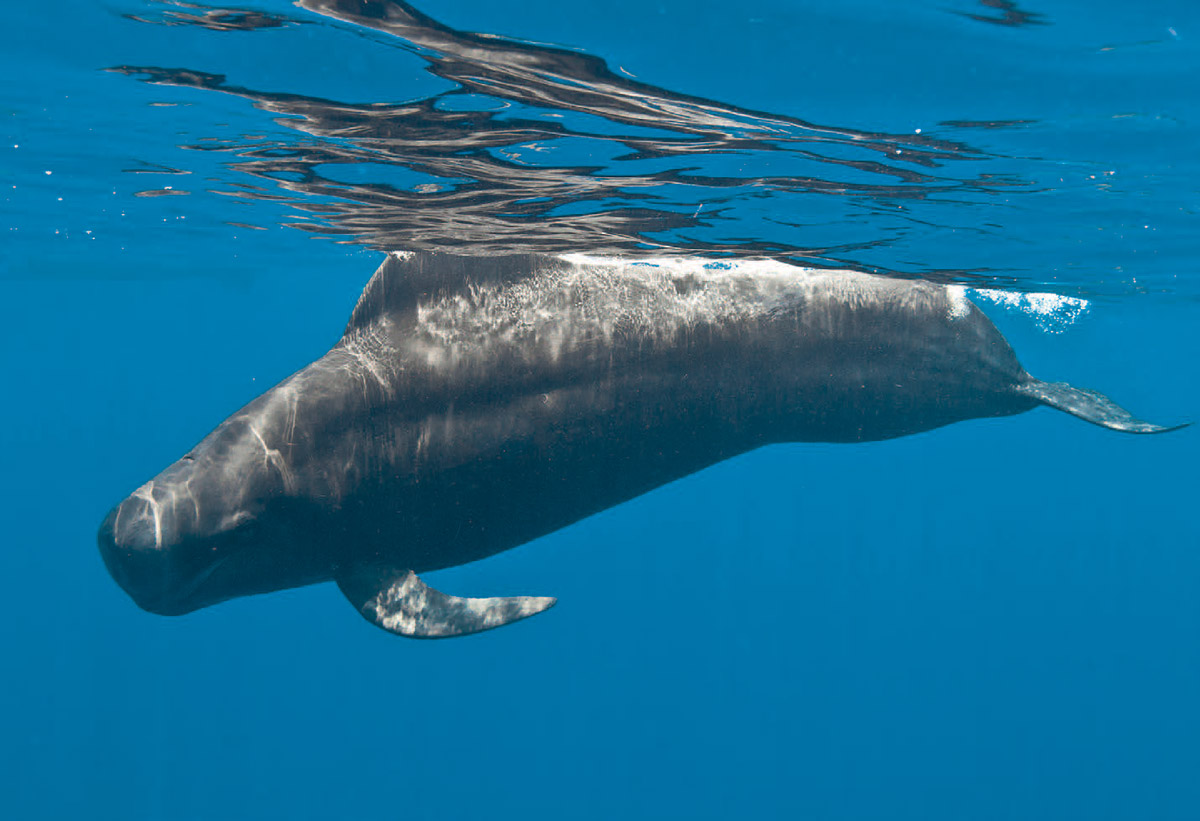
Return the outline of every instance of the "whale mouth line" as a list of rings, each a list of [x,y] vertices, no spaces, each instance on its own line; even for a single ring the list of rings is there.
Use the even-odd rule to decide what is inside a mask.
[[[181,615],[199,609],[204,605],[187,606],[187,602],[194,599],[197,592],[212,575],[228,561],[229,557],[225,556],[214,561],[192,577],[185,585],[175,586],[168,592],[164,591],[163,595],[155,602],[160,608],[151,608],[139,603],[144,609],[153,609],[155,613],[162,611],[161,603],[169,602],[175,605],[164,615]]]
[[[196,594],[214,574],[228,562],[230,556],[224,556],[214,560],[198,572],[194,573],[181,582],[168,576],[160,584],[150,585],[138,584],[123,570],[120,559],[103,551],[105,564],[118,584],[141,609],[160,615],[182,615],[205,606],[199,602]]]

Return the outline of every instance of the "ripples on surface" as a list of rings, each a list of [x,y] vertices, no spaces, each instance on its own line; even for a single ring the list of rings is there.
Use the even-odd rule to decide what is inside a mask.
[[[1110,233],[1077,260],[1024,261],[1024,243],[1033,256],[1047,217],[1070,210],[1111,208],[1112,173],[1089,159],[1038,158],[996,149],[1006,143],[989,137],[1039,128],[1037,117],[930,119],[917,111],[911,133],[871,131],[741,107],[643,83],[592,54],[520,40],[456,30],[403,3],[346,0],[300,0],[295,7],[270,5],[271,10],[222,8],[179,2],[151,3],[122,16],[138,25],[191,30],[237,45],[201,66],[119,64],[108,69],[181,94],[158,104],[212,105],[219,95],[247,100],[271,118],[247,133],[187,134],[172,164],[140,160],[121,170],[147,174],[201,174],[204,182],[169,183],[135,193],[140,197],[174,197],[202,189],[261,206],[238,210],[226,223],[255,229],[281,224],[371,248],[445,250],[474,255],[515,252],[656,253],[761,256],[991,287],[1090,294],[1137,290],[1136,275],[1093,278],[1085,266],[1115,240]],[[355,49],[399,49],[402,70],[418,61],[424,68],[373,79],[367,100],[333,99],[318,76],[291,75],[281,83],[270,56],[285,53],[297,30],[338,58],[329,63],[349,66]],[[1045,29],[1054,21],[1012,2],[984,0],[944,10],[998,32]],[[252,72],[231,57],[240,47],[263,55]],[[1138,213],[1118,217],[1118,230],[1143,220]],[[1020,204],[1040,195],[1042,204],[1023,213]]]
[[[259,181],[230,193],[254,200],[286,196],[310,216],[294,225],[378,248],[450,249],[470,254],[534,251],[612,253],[642,248],[784,256],[819,264],[843,264],[856,248],[886,241],[886,237],[830,242],[848,231],[837,225],[864,211],[894,211],[931,197],[976,200],[1019,184],[1018,180],[971,172],[984,153],[964,144],[915,135],[874,133],[814,124],[670,92],[617,75],[599,58],[564,49],[454,31],[404,4],[304,1],[300,5],[331,20],[366,28],[427,59],[430,71],[454,85],[439,94],[402,103],[351,103],[230,84],[221,76],[183,68],[121,66],[114,69],[160,84],[206,89],[247,98],[300,133],[292,141],[227,139],[191,144],[190,149],[232,153],[234,167]],[[225,30],[302,25],[308,21],[274,15],[188,5],[136,19]],[[816,241],[802,246],[756,239],[755,221],[785,222]],[[683,229],[718,226],[717,238],[699,238]],[[719,231],[723,220],[737,224],[733,231]]]

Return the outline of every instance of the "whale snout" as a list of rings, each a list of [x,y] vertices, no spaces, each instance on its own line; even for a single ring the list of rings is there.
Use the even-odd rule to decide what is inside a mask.
[[[135,494],[125,500],[108,514],[99,528],[98,543],[101,556],[112,577],[141,608],[162,615],[174,615],[186,612],[191,608],[180,607],[174,596],[173,556],[169,545],[163,543],[163,521],[153,502]]]

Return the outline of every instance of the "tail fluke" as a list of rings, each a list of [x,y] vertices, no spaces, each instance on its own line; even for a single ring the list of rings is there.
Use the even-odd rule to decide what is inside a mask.
[[[1172,426],[1161,426],[1139,419],[1104,395],[1098,392],[1074,387],[1066,383],[1049,383],[1033,379],[1017,388],[1018,392],[1047,405],[1097,425],[1122,432],[1141,434],[1163,433],[1187,427],[1189,423]]]

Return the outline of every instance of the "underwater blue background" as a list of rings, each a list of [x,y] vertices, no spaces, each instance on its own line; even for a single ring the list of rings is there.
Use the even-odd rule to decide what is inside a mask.
[[[554,594],[555,609],[523,624],[450,642],[408,642],[367,626],[331,584],[240,600],[172,619],[140,612],[106,574],[94,534],[108,508],[183,453],[227,415],[333,345],[381,253],[356,235],[291,226],[308,189],[234,197],[246,145],[298,139],[283,117],[209,88],[148,84],[111,66],[158,66],[226,74],[228,84],[332,100],[393,101],[440,95],[450,81],[425,71],[426,58],[281,2],[243,6],[302,22],[248,31],[160,23],[168,13],[203,13],[180,4],[78,1],[5,7],[0,104],[0,367],[4,376],[0,574],[4,672],[0,685],[0,811],[9,818],[453,818],[1192,819],[1200,815],[1200,533],[1196,520],[1200,432],[1125,437],[1045,409],[871,445],[777,445],[723,463],[503,555],[429,576],[430,584],[459,595]],[[759,145],[685,163],[748,178],[719,217],[652,234],[659,250],[767,239],[797,259],[1089,300],[1073,324],[983,303],[1032,374],[1101,390],[1142,417],[1165,424],[1200,419],[1197,372],[1200,8],[1190,2],[959,2],[497,3],[457,0],[420,8],[448,27],[577,48],[658,88],[758,111],[880,134],[930,133],[977,148],[963,173],[1020,177],[1009,189],[902,199],[898,222],[885,191],[848,206],[807,192],[758,197],[771,164],[800,161]],[[837,234],[842,251],[811,251],[821,232]],[[617,172],[663,159],[604,160]],[[691,200],[665,196],[666,209],[691,214]],[[217,137],[229,151],[183,149]],[[575,210],[602,213],[610,203],[583,201]]]

